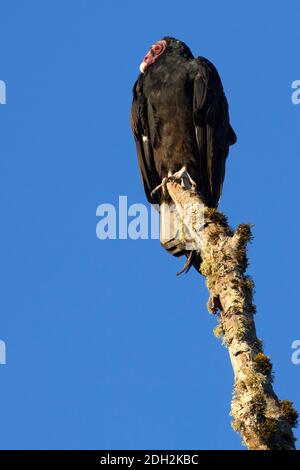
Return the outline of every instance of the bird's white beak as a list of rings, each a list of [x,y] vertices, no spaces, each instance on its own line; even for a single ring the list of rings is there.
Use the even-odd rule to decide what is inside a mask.
[[[147,63],[143,61],[140,65],[140,66],[139,68],[141,73],[144,73],[148,65]]]

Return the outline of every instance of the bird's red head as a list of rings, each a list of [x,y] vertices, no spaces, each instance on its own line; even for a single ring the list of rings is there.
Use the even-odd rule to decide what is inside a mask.
[[[141,73],[144,73],[147,68],[154,63],[157,59],[165,50],[167,46],[167,42],[164,40],[160,40],[150,47],[150,49],[144,58],[142,64],[141,62],[140,69]]]

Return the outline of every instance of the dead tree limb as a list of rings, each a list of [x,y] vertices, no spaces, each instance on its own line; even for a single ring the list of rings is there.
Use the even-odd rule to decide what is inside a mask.
[[[245,274],[247,266],[247,245],[251,238],[251,227],[245,224],[240,226],[234,231],[229,227],[226,217],[215,209],[204,207],[204,223],[199,231],[199,227],[192,227],[195,208],[202,202],[199,194],[174,182],[168,182],[167,187],[170,195],[180,212],[184,211],[183,225],[187,225],[188,232],[195,234],[194,239],[202,260],[198,270],[205,277],[209,293],[208,309],[212,314],[217,314],[219,323],[215,330],[215,334],[223,339],[223,344],[227,347],[234,373],[234,391],[231,406],[232,425],[235,431],[239,432],[245,446],[252,450],[295,450],[295,441],[291,427],[296,426],[298,415],[290,401],[278,399],[273,389],[272,365],[268,356],[264,355],[262,343],[257,337],[254,319],[255,309],[253,302],[253,280]]]

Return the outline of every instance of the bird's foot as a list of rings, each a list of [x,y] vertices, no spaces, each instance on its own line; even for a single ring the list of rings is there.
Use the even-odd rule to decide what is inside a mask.
[[[197,186],[195,182],[191,177],[187,171],[185,166],[183,166],[180,170],[173,174],[172,175],[169,171],[168,178],[168,182],[180,182],[181,186],[187,189],[192,189],[190,190],[196,191],[197,190]]]
[[[156,187],[151,193],[151,197],[152,196],[160,189],[162,190],[164,196],[168,194],[167,186],[168,180],[168,178],[163,178],[161,184]]]
[[[164,195],[168,194],[167,185],[167,183],[174,182],[178,182],[182,185],[181,186],[187,189],[191,189],[193,191],[197,191],[197,186],[195,182],[191,177],[187,171],[185,166],[178,171],[173,174],[170,170],[168,173],[168,177],[163,178],[161,184],[156,187],[151,193],[151,195],[155,194],[161,188]]]

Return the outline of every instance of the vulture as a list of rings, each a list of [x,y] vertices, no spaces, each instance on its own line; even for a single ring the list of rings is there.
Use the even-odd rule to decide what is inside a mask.
[[[137,149],[138,163],[146,197],[151,204],[170,204],[171,200],[164,183],[170,178],[177,176],[179,180],[184,171],[192,183],[197,189],[207,207],[216,208],[220,199],[225,172],[225,164],[229,149],[236,141],[236,135],[230,124],[227,101],[220,77],[214,65],[204,57],[195,58],[187,45],[181,41],[171,37],[165,37],[151,46],[140,66],[140,73],[134,86],[130,121]],[[175,256],[190,255],[177,243],[160,239],[163,246]]]

